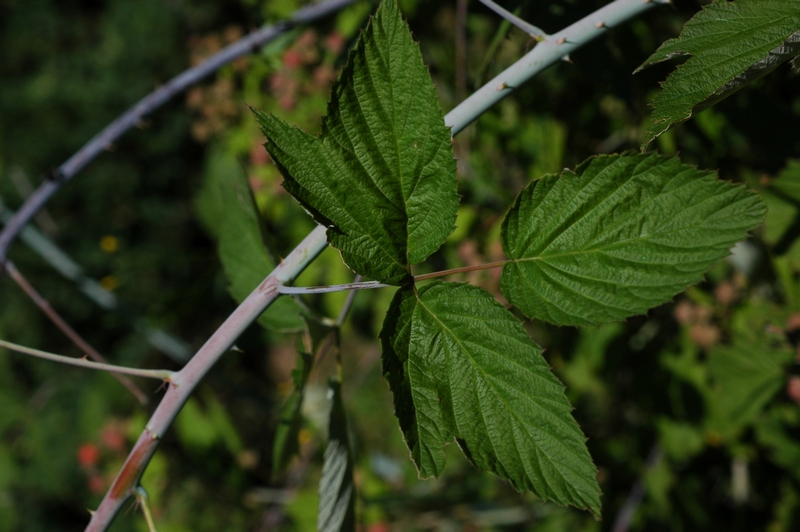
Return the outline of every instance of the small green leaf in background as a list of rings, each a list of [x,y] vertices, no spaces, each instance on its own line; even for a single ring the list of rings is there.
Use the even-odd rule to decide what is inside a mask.
[[[665,302],[689,286],[702,280],[704,272],[718,260],[728,255],[731,247],[762,222],[766,210],[758,195],[741,186],[719,180],[714,173],[683,164],[676,158],[649,154],[598,155],[582,163],[575,172],[567,170],[561,176],[549,175],[532,183],[521,192],[503,223],[502,244],[510,263],[504,266],[500,288],[508,300],[529,317],[561,325],[593,325],[626,319]]]
[[[566,384],[571,397],[577,397],[583,394],[589,394],[593,395],[592,402],[596,407],[598,402],[606,402],[609,397],[609,385],[601,374],[606,362],[606,353],[610,345],[624,330],[623,325],[619,323],[609,323],[597,328],[588,328],[580,330],[573,356],[559,371],[562,378]]]
[[[586,447],[585,438],[571,414],[572,408],[564,394],[564,387],[552,373],[539,348],[530,338],[517,318],[485,291],[472,285],[437,281],[421,288],[407,287],[399,289],[390,307],[382,334],[384,373],[394,394],[396,414],[415,463],[423,477],[439,474],[444,464],[444,444],[455,439],[468,458],[480,469],[490,471],[509,481],[520,491],[531,491],[542,499],[589,510],[598,516],[600,512],[600,492],[596,477],[597,472]]]
[[[757,441],[769,449],[770,459],[790,473],[794,475],[795,479],[800,479],[800,443],[795,435],[800,427],[800,417],[796,404],[785,404],[778,407],[769,408],[758,420],[754,425],[754,431]]]
[[[262,235],[260,221],[252,195],[243,172],[230,173],[228,182],[220,184],[220,199],[225,205],[220,231],[220,238],[218,244],[218,252],[230,284],[231,294],[237,302],[243,301],[266,277],[276,265],[269,253]],[[258,321],[267,328],[280,332],[294,332],[302,329],[304,323],[298,306],[292,298],[283,296],[277,299],[260,317]]]
[[[211,167],[198,203],[205,218],[206,225],[218,240],[218,253],[230,286],[231,294],[237,302],[242,302],[266,277],[277,265],[268,250],[263,237],[261,220],[244,172],[231,157],[222,154],[218,151],[210,156],[216,159]],[[295,332],[303,329],[304,323],[299,306],[293,299],[284,296],[277,299],[259,318],[259,323],[268,329],[280,332]]]
[[[193,453],[201,453],[208,452],[211,447],[218,443],[223,443],[233,456],[238,455],[243,449],[243,444],[239,435],[225,408],[213,394],[205,392],[202,396],[202,403],[197,398],[191,397],[184,406],[176,420],[176,429],[179,440],[185,449]]]
[[[708,428],[712,430],[725,439],[733,437],[744,427],[754,421],[777,392],[784,386],[788,379],[788,367],[795,355],[794,350],[788,345],[776,346],[767,341],[760,342],[740,341],[730,346],[716,348],[710,353],[708,367],[714,385],[709,398],[709,407]]]
[[[325,453],[322,474],[319,485],[320,501],[317,522],[317,531],[326,532],[355,531],[355,515],[354,511],[355,493],[353,478],[353,460],[349,442],[349,429],[341,394],[341,384],[331,378],[328,392],[332,403],[329,421],[329,440]]]
[[[299,351],[296,368],[292,372],[292,377],[295,389],[284,404],[273,442],[272,469],[271,476],[274,482],[284,473],[290,461],[298,453],[298,436],[302,427],[303,417],[301,413],[305,388],[313,363],[313,356]]]
[[[385,0],[359,41],[333,91],[320,137],[311,136],[269,114],[255,112],[267,140],[266,147],[285,178],[284,186],[314,217],[317,222],[328,227],[328,241],[340,251],[346,264],[358,273],[389,284],[400,284],[410,279],[409,265],[422,261],[439,248],[454,228],[458,199],[450,131],[444,124],[442,113],[430,75],[394,0]]]
[[[727,97],[748,83],[765,75],[800,52],[800,0],[716,0],[704,8],[686,24],[680,36],[664,42],[638,70],[675,57],[692,56],[670,75],[652,103],[653,111],[642,149],[646,148],[650,142],[676,124],[685,121],[695,114]]]
[[[800,269],[800,160],[790,160],[787,165],[769,185],[761,192],[768,209],[765,224],[764,241],[771,246],[771,250],[774,255],[787,258],[794,269]]]
[[[785,200],[796,204],[800,204],[800,160],[788,160],[786,166],[771,184],[770,188],[771,192],[779,195]]]
[[[683,463],[689,460],[698,454],[703,450],[705,442],[701,428],[686,422],[674,420],[667,417],[662,417],[656,421],[656,427],[658,431],[660,444],[666,456],[678,463]]]

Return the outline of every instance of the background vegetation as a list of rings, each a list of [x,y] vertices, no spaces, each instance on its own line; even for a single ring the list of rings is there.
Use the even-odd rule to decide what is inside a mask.
[[[600,470],[604,521],[574,510],[539,504],[488,475],[479,475],[454,451],[442,479],[419,482],[393,416],[389,389],[381,378],[377,332],[393,291],[359,292],[343,333],[344,388],[358,461],[359,519],[367,530],[412,529],[610,530],[626,505],[642,497],[629,528],[637,530],[684,529],[791,530],[800,525],[800,380],[794,360],[800,325],[800,248],[796,245],[800,164],[790,162],[800,147],[800,81],[787,66],[657,139],[657,149],[762,190],[771,210],[765,228],[733,259],[710,271],[706,281],[670,303],[622,324],[576,330],[530,322],[529,329],[567,390]],[[152,326],[182,339],[191,353],[234,308],[211,236],[216,219],[209,184],[219,172],[243,172],[250,178],[275,253],[288,253],[313,225],[310,219],[282,189],[247,104],[273,113],[310,131],[318,130],[333,79],[372,6],[364,2],[312,28],[298,30],[229,67],[161,110],[114,146],[52,200],[38,226],[122,304],[112,312],[98,306],[21,241],[12,248],[11,259],[72,325],[113,362],[140,367],[177,367],[181,362],[150,345],[144,335]],[[0,198],[8,209],[20,206],[25,189],[152,88],[255,27],[286,17],[301,1],[80,1],[0,1]],[[290,390],[298,335],[269,333],[254,325],[212,372],[179,417],[144,477],[160,530],[313,530],[325,415],[324,384],[334,359],[328,354],[315,368],[305,407],[307,426],[301,433],[301,457],[284,476],[273,476],[272,441],[281,405]],[[591,154],[639,148],[649,100],[671,66],[659,65],[634,76],[630,73],[700,8],[700,2],[685,0],[630,21],[543,74],[485,115],[456,141],[462,202],[456,231],[433,261],[445,268],[499,259],[499,223],[513,197],[530,179],[577,164]],[[80,530],[113,478],[150,412],[111,377],[2,352],[0,364],[0,530]],[[473,1],[465,18],[458,14],[458,2],[400,2],[432,73],[446,111],[534,45],[528,37]],[[0,338],[57,353],[81,355],[6,276],[0,279]],[[502,4],[550,33],[605,4],[594,0],[560,0]],[[334,250],[326,250],[297,284],[339,283],[353,280]],[[335,319],[347,294],[307,298],[307,305]],[[144,520],[132,512],[117,519],[113,530],[145,530]],[[494,292],[497,285],[484,271],[471,280]],[[155,403],[159,392],[151,382],[139,382]]]

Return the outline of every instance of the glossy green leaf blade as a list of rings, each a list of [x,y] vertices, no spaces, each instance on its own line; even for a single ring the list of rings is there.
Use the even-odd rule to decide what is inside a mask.
[[[319,485],[320,501],[317,522],[317,530],[323,532],[355,531],[355,489],[353,479],[353,460],[349,442],[348,425],[341,394],[341,384],[332,379],[329,384],[329,394],[332,403],[329,421],[329,438],[324,457],[322,473]]]
[[[344,261],[358,273],[391,284],[400,284],[410,278],[409,265],[422,261],[439,248],[453,229],[458,203],[452,145],[429,73],[394,0],[385,0],[359,41],[335,86],[320,137],[312,137],[270,115],[255,112],[267,140],[266,146],[285,178],[284,185],[328,231],[329,242],[341,251]]]
[[[741,186],[718,180],[713,172],[700,170],[681,163],[677,158],[643,154],[594,156],[577,168],[577,174],[566,170],[561,176],[549,175],[532,183],[521,192],[503,223],[502,244],[510,263],[504,266],[500,288],[508,300],[529,317],[563,325],[592,325],[624,319],[667,301],[682,290],[701,280],[705,271],[716,261],[728,255],[731,247],[762,222],[766,210],[758,195]]]
[[[800,0],[717,0],[708,5],[686,24],[680,36],[665,42],[639,69],[675,57],[692,56],[670,75],[652,103],[653,113],[644,139],[643,150],[654,139],[674,125],[688,119],[694,114],[714,104],[740,89],[746,84],[765,75],[800,52]]]
[[[218,242],[217,251],[228,281],[231,294],[237,302],[242,302],[277,265],[269,252],[263,237],[261,220],[245,175],[232,158],[218,153],[212,155],[212,161],[200,201],[206,208],[207,225],[214,232]],[[278,332],[294,332],[304,329],[304,322],[300,308],[293,299],[285,296],[277,299],[258,319],[260,325]]]
[[[420,288],[406,287],[399,290],[394,299],[382,333],[384,372],[394,394],[396,412],[409,448],[422,476],[437,475],[444,464],[443,445],[455,438],[468,458],[480,469],[491,471],[509,481],[520,491],[531,491],[543,499],[600,512],[600,493],[596,478],[596,470],[586,447],[585,438],[571,414],[572,409],[564,394],[564,387],[552,373],[539,348],[529,337],[519,321],[487,292],[467,284],[447,283],[438,281]]]

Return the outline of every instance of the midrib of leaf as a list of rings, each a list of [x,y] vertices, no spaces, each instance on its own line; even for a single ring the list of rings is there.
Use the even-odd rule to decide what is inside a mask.
[[[414,292],[417,302],[439,325],[442,330],[456,343],[471,362],[471,368],[477,371],[494,392],[494,396],[502,402],[506,411],[510,413],[524,431],[536,444],[534,448],[538,456],[545,458],[567,486],[572,486],[568,479],[560,473],[559,468],[566,465],[560,463],[555,468],[555,462],[540,451],[541,443],[528,429],[528,425],[507,402],[504,396],[495,384],[495,378],[486,373],[482,367],[472,355],[473,354],[451,329],[440,320],[437,314],[432,311],[420,298],[415,287]],[[491,424],[487,423],[484,414],[489,408],[484,405],[484,399],[476,394],[481,406],[480,410],[482,418],[482,422],[496,456],[501,456],[495,444],[496,431],[490,430]],[[536,402],[523,395],[529,407],[536,410],[543,417],[549,417],[551,421],[562,422],[558,418],[551,415]],[[459,417],[451,413],[458,432],[457,437],[463,437],[464,432],[459,423]],[[549,435],[553,441],[557,441],[559,437],[540,426],[539,430]],[[504,357],[504,359],[526,371],[529,369],[519,364],[512,358]],[[449,390],[453,390],[453,384],[450,378],[453,372],[448,370],[447,374]],[[530,479],[539,476],[545,477],[543,468],[540,475],[531,475],[526,466],[526,474]],[[519,456],[524,456],[524,447],[520,447],[515,439],[515,447],[519,452]],[[565,445],[576,462],[582,458]],[[577,474],[577,469],[566,466],[570,470]],[[479,315],[473,318],[485,321]],[[522,464],[526,465],[525,460],[521,460]],[[550,491],[554,491],[552,487],[548,486]]]
[[[531,262],[540,262],[549,265],[549,260],[573,256],[578,256],[601,253],[616,260],[629,262],[633,264],[639,264],[639,262],[626,258],[620,258],[607,253],[608,250],[623,246],[627,243],[641,241],[645,239],[633,239],[611,244],[604,248],[590,248],[573,251],[563,252],[547,255],[540,254],[535,256],[515,259],[507,259],[496,261],[491,263],[439,271],[414,276],[414,282],[435,279],[456,274],[489,269],[501,268],[507,265],[512,264]],[[658,265],[671,265],[684,264],[685,260],[680,262],[662,262]],[[658,244],[650,243],[651,246],[664,246],[664,244]],[[668,233],[652,233],[648,237],[658,234],[670,234]],[[597,279],[598,282],[606,283],[608,281]],[[595,280],[589,276],[584,278]],[[642,264],[651,264],[645,262]]]
[[[605,243],[589,244],[584,248],[578,250],[553,253],[549,254],[545,253],[552,243],[538,254],[533,256],[515,259],[508,259],[504,261],[496,261],[505,264],[514,263],[535,262],[537,261],[546,262],[551,259],[558,259],[573,256],[579,256],[600,253],[605,254],[618,260],[634,263],[638,262],[627,258],[618,258],[607,252],[618,248],[622,248],[633,243],[647,243],[652,246],[665,246],[661,243],[651,242],[651,239],[657,236],[664,236],[673,233],[679,233],[686,230],[686,226],[668,231],[656,231],[646,235],[619,241],[612,243]],[[678,262],[660,262],[659,265],[674,265],[683,263],[684,261]],[[708,216],[701,221],[706,221],[712,217]],[[702,202],[709,201],[714,198],[710,198]],[[652,263],[643,262],[646,264],[652,265]],[[680,249],[688,249],[684,247]]]
[[[595,324],[624,318],[666,301],[686,287],[701,280],[704,272],[750,230],[757,226],[763,206],[754,195],[746,193],[743,187],[716,180],[712,173],[681,164],[676,158],[642,154],[599,156],[579,165],[575,172],[565,172],[561,177],[550,175],[528,186],[520,195],[504,221],[502,246],[510,259],[501,279],[501,289],[509,301],[531,318],[538,318],[564,325]],[[553,217],[547,216],[552,209],[558,211]]]
[[[597,196],[593,191],[589,192],[591,196],[598,198],[588,210],[584,210],[577,218],[567,217],[544,238],[541,239],[548,243],[545,248],[538,252],[538,256],[545,256],[547,250],[556,243],[558,239],[579,225],[581,221],[593,214],[596,210],[607,206],[607,202],[611,200],[617,195],[623,195],[627,193],[622,189],[643,173],[634,171],[615,187],[606,189],[607,193],[602,196]],[[624,168],[624,159],[618,159],[617,161],[605,166],[602,170],[589,179],[585,179],[581,188],[581,192],[594,181],[603,179],[609,173],[613,174],[618,170],[617,166],[622,162]],[[626,223],[631,217],[635,218],[637,214],[636,210],[629,210],[626,214],[614,223],[604,234],[612,233],[614,229]],[[640,205],[639,210],[644,208],[655,200],[661,192],[660,190],[652,194],[645,203]],[[554,218],[561,218],[563,213],[568,211],[572,205],[565,205]],[[539,203],[544,203],[546,199],[556,188],[557,184],[549,189]],[[682,188],[691,185],[692,181],[688,181],[668,193],[675,193]],[[580,179],[583,177],[576,174],[569,174],[559,179],[569,178]],[[539,234],[532,232],[528,241],[540,238]],[[575,200],[570,204],[581,203],[579,195],[575,195]],[[591,248],[590,240],[585,243]],[[529,243],[525,249],[533,247]],[[630,239],[624,242],[630,242],[637,239]],[[637,167],[647,161],[643,160]],[[549,255],[553,257],[558,255]]]
[[[408,270],[407,264],[403,264],[395,259],[392,254],[388,252],[386,247],[368,230],[358,217],[350,215],[350,220],[360,227],[365,236],[369,238],[378,248],[382,249],[389,258],[395,263]],[[347,209],[343,202],[343,198],[340,198],[326,182],[319,182],[330,192],[332,197],[336,201],[340,211],[347,213]],[[373,185],[390,204],[394,205],[388,198],[373,181]],[[336,142],[340,147],[341,145],[335,136],[330,135],[325,139],[329,138]],[[359,165],[363,168],[363,163],[358,157],[354,156],[353,159],[357,161]],[[319,142],[319,147],[323,147],[323,143],[312,137],[315,142]],[[330,166],[326,160],[326,166]]]
[[[430,159],[426,158],[421,155],[415,155],[415,171],[409,176],[405,176],[399,163],[403,158],[401,154],[401,146],[398,141],[405,136],[408,128],[407,124],[411,117],[411,113],[404,109],[395,108],[397,100],[394,96],[395,86],[393,82],[388,88],[392,96],[391,100],[393,121],[391,125],[393,129],[395,142],[394,146],[397,165],[394,170],[399,177],[400,192],[403,199],[404,212],[409,213],[412,209],[409,202],[421,181],[423,170],[428,167],[435,158],[441,148],[442,141],[439,142]],[[405,232],[405,247],[407,264],[413,262],[409,256],[409,250],[412,249],[413,235],[419,228],[423,227],[424,223],[418,223],[414,230],[409,232],[409,227],[407,222],[403,228]],[[414,143],[415,146],[419,144],[426,147],[431,137],[431,131],[426,121],[424,132],[425,136]],[[403,56],[412,55],[414,50],[409,50],[409,44],[401,39],[400,42],[404,44],[403,51]],[[432,214],[433,210],[426,210],[423,220],[427,220]],[[410,186],[406,186],[406,177],[411,177]],[[391,63],[391,57],[387,55],[381,57]],[[387,65],[387,70],[392,70]],[[416,130],[414,134],[420,134]],[[408,221],[412,220],[409,215]]]
[[[341,144],[338,137],[330,134],[327,138],[331,139],[341,148],[343,152],[351,154],[353,160],[357,162],[367,176],[368,175],[375,191],[391,205],[399,211],[408,212],[405,208],[402,209],[395,204],[375,180],[371,173],[367,171],[362,160],[357,155],[355,150],[347,150],[345,146]],[[359,218],[351,215],[350,217],[359,227],[365,235],[369,237],[374,244],[378,247],[396,264],[409,271],[407,246],[405,254],[406,258],[405,264],[395,259],[389,249],[379,240],[372,233],[361,221]],[[342,211],[346,212],[345,206],[336,194],[334,194],[331,188],[326,186],[336,200],[339,204]],[[371,135],[373,142],[371,148],[381,153],[375,140],[375,136]],[[348,129],[344,128],[348,135],[352,147],[355,147]],[[386,168],[391,167],[382,155]]]
[[[394,169],[394,175],[398,175],[402,183],[402,176],[399,163],[400,159],[399,147],[397,131],[394,118],[397,116],[394,107],[394,89],[393,84],[389,84],[389,90],[392,94],[392,109],[389,115],[394,119],[390,121],[395,140],[394,145],[397,158],[394,165],[387,160],[377,141],[377,137],[372,131],[372,124],[368,121],[361,122],[370,128],[372,144],[369,148],[379,155],[390,175]],[[380,184],[375,178],[372,173],[367,171],[361,160],[357,155],[354,149],[352,153],[374,186],[386,200],[390,204],[400,211],[407,213],[406,202],[402,185],[400,187],[400,196],[404,199],[402,208],[394,203],[390,198],[390,194],[383,190]],[[375,76],[372,71],[373,67],[366,61],[368,77],[374,93],[379,92],[373,80]],[[363,94],[360,92],[355,92],[355,94],[361,110],[361,115],[365,116],[364,107],[362,101]],[[351,145],[355,147],[351,133],[348,128],[348,139],[351,140]],[[393,183],[386,181],[387,188]],[[385,70],[389,71],[390,69],[387,65]],[[380,56],[382,60],[385,57]]]
[[[587,254],[591,252],[606,252],[635,243],[648,243],[654,245],[663,246],[664,244],[651,241],[654,237],[680,233],[690,228],[685,226],[664,231],[660,229],[649,233],[614,242],[599,242],[585,241],[585,247],[579,250],[548,254],[546,251],[555,244],[559,237],[567,233],[569,229],[576,226],[596,209],[603,206],[603,202],[613,197],[615,193],[611,193],[576,219],[569,218],[559,226],[560,231],[553,230],[550,235],[556,234],[549,241],[546,247],[534,256],[508,260],[508,262],[522,262],[555,259],[571,256]],[[638,214],[636,210],[630,210],[604,232],[613,234],[614,230],[628,223],[629,219],[636,218]],[[680,218],[682,213],[686,211],[716,200],[716,196],[709,196],[699,202],[684,206],[674,214],[674,218]],[[673,194],[686,187],[693,185],[693,181],[687,181],[676,188],[671,190],[666,194]],[[661,196],[654,195],[639,206],[643,210]],[[712,213],[692,225],[700,225],[712,218],[715,213]],[[662,262],[661,264],[679,264],[679,262]],[[531,239],[536,239],[539,235],[532,233]],[[619,186],[614,192],[620,191],[623,186]],[[631,262],[636,262],[629,259],[619,259]],[[601,173],[595,177],[600,178]],[[552,192],[552,188],[548,193]]]
[[[577,218],[567,217],[562,220],[561,224],[553,228],[543,240],[547,243],[547,247],[541,251],[546,251],[557,239],[561,235],[576,225],[584,218],[597,208],[601,206],[605,200],[619,192],[622,187],[621,186],[614,189],[606,189],[610,191],[600,200],[587,211]],[[575,202],[579,203],[580,193],[585,191],[586,186],[591,185],[594,178],[585,181],[577,194],[573,198],[571,202],[563,207],[553,218],[563,218],[562,213],[569,212]],[[545,194],[538,203],[541,204],[547,200],[547,197],[556,191],[559,183],[557,182],[547,190]],[[539,238],[539,235],[532,231],[526,243],[526,250],[530,247],[529,241]],[[607,166],[599,173],[594,177],[599,178],[604,172],[609,171],[613,164]],[[573,174],[577,179],[578,175],[569,173],[570,178]],[[564,179],[564,175],[559,179]]]
[[[411,113],[398,113],[394,103],[398,100],[394,97],[395,91],[394,83],[391,83],[388,89],[391,95],[390,101],[392,108],[390,114],[393,119],[390,124],[394,135],[394,150],[395,156],[394,173],[399,179],[399,189],[403,202],[402,208],[394,204],[369,172],[365,171],[376,187],[384,196],[388,202],[407,215],[409,211],[409,198],[413,193],[420,180],[420,175],[416,176],[413,185],[407,193],[404,184],[405,177],[400,164],[402,159],[399,139],[403,138],[401,132],[406,131],[406,126]],[[406,264],[400,264],[408,270],[410,265],[408,250],[410,246],[411,236],[408,232],[408,224],[404,224],[403,229],[406,233],[403,238],[406,242],[405,251]],[[381,157],[388,169],[392,167],[380,150],[374,133],[371,137],[373,141],[372,147],[377,153],[381,153]],[[381,54],[380,57],[387,73],[392,71],[391,58],[386,54]],[[374,80],[373,66],[367,62],[369,77],[374,92],[378,92]],[[388,42],[394,42],[394,38],[387,35],[384,30],[383,37]],[[361,103],[361,93],[356,93],[363,115],[363,107]],[[406,56],[408,52],[408,46],[403,46],[403,55]],[[401,128],[397,125],[402,121]],[[402,120],[396,120],[399,115]],[[426,129],[426,136],[430,131]]]

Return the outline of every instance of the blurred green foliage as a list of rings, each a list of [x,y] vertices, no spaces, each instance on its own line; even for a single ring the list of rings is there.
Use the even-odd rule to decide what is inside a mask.
[[[480,475],[451,447],[443,477],[419,482],[394,419],[387,385],[382,381],[376,335],[393,291],[361,291],[341,334],[342,387],[356,460],[357,516],[366,529],[607,530],[638,488],[645,491],[631,521],[630,530],[793,530],[800,526],[800,386],[796,358],[800,327],[797,188],[800,129],[800,80],[785,67],[657,139],[658,149],[761,190],[771,209],[764,230],[675,302],[621,324],[579,330],[529,322],[528,328],[565,384],[600,474],[604,520],[523,497],[490,475]],[[312,227],[311,219],[285,194],[246,104],[271,112],[307,131],[318,131],[333,80],[372,5],[364,2],[312,28],[296,30],[230,66],[159,111],[92,164],[47,205],[56,226],[43,229],[84,268],[125,302],[121,311],[103,312],[22,243],[15,244],[10,258],[68,321],[116,364],[176,368],[177,363],[148,345],[134,327],[141,317],[198,347],[234,308],[212,239],[198,222],[209,214],[201,199],[216,172],[239,171],[248,178],[266,228],[265,237],[275,257],[287,254]],[[4,0],[0,6],[0,199],[11,209],[22,204],[15,173],[35,182],[151,89],[251,29],[289,14],[303,2],[242,0],[165,2]],[[325,333],[277,335],[253,325],[212,372],[179,417],[144,476],[159,530],[308,530],[314,528],[326,424],[325,382],[334,369],[334,355],[317,360],[305,392],[297,458],[282,477],[272,481],[272,443],[284,400],[292,390],[297,341],[309,351],[325,342]],[[694,0],[675,1],[675,8],[661,8],[621,26],[522,87],[455,139],[462,203],[455,233],[426,266],[436,270],[499,259],[499,222],[517,192],[532,179],[577,164],[589,155],[637,148],[648,113],[647,103],[670,67],[659,65],[634,76],[630,73],[700,7]],[[80,530],[112,479],[154,406],[141,407],[113,378],[4,352],[0,354],[0,530]],[[470,3],[465,28],[457,24],[457,2],[400,2],[432,72],[445,112],[535,44],[474,1]],[[0,279],[0,338],[63,354],[81,355],[6,276]],[[502,4],[543,29],[554,32],[605,3],[599,0],[555,0],[546,2],[507,1]],[[297,282],[302,285],[349,282],[354,277],[328,249]],[[305,298],[309,312],[335,319],[348,295],[342,293]],[[112,530],[146,530],[143,518],[132,511],[119,516]],[[495,272],[471,272],[467,279],[498,295]],[[160,394],[153,382],[138,382],[155,404]],[[466,50],[455,49],[458,31],[466,31]]]

